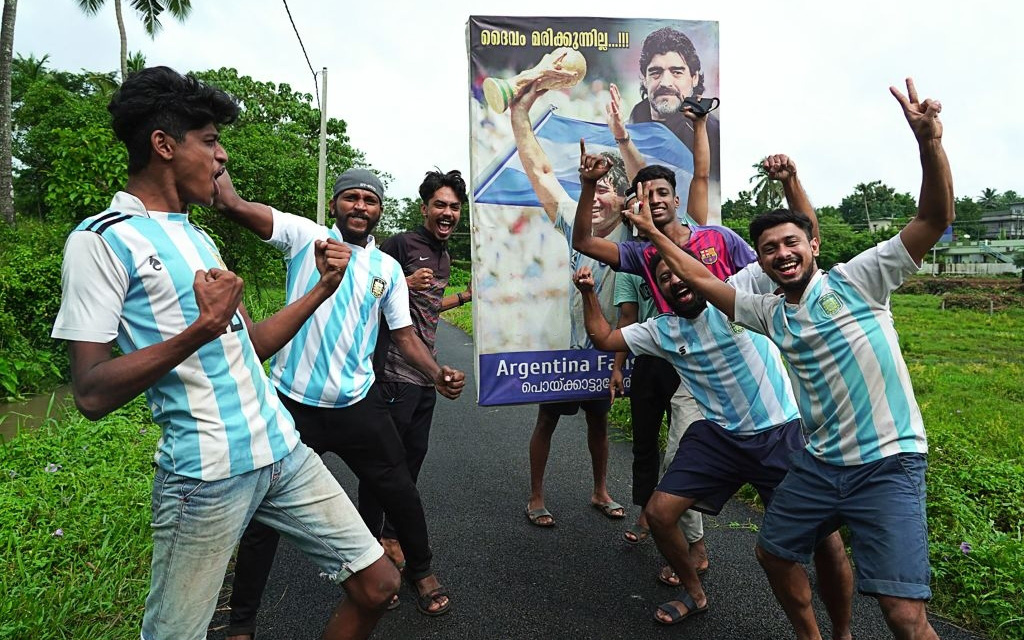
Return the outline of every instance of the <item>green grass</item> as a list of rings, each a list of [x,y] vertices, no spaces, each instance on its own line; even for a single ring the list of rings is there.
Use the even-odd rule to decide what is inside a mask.
[[[149,530],[149,497],[152,480],[152,459],[158,433],[141,398],[99,422],[90,423],[77,414],[48,419],[38,430],[28,430],[0,447],[0,593],[0,638],[137,638],[148,582],[151,545]]]
[[[893,295],[892,312],[929,437],[928,508],[930,550],[934,596],[930,608],[995,640],[1024,640],[1024,386],[1024,310],[1018,307],[995,313],[962,309],[942,310],[939,295]],[[609,416],[619,439],[631,440],[628,401],[618,400]],[[746,486],[739,497],[752,501],[756,493]]]
[[[940,310],[940,297],[929,295],[901,295],[893,297],[893,314],[929,436],[928,506],[934,595],[933,608],[996,639],[1024,640],[1024,399],[1024,311],[1019,308],[993,313],[965,310]]]
[[[1020,385],[1024,378],[1024,309],[993,314],[964,310],[940,311],[938,297],[927,295],[900,295],[893,297],[893,312],[929,434],[928,502],[934,597],[931,609],[998,640],[1024,640],[1024,461],[1024,397]],[[0,639],[43,638],[136,638],[149,579],[150,552],[149,507],[153,454],[158,433],[142,400],[138,400],[95,424],[75,415],[50,418],[38,431],[27,432],[0,447],[0,593]],[[262,299],[247,296],[249,312],[257,322],[280,305],[281,291],[265,291]],[[445,313],[445,318],[472,333],[471,303]],[[613,408],[612,420],[628,424],[628,404],[620,399]],[[459,281],[447,293],[463,289]]]
[[[464,331],[469,335],[473,336],[473,328],[472,313],[473,305],[471,301],[466,304],[449,310],[442,314],[442,318]],[[449,281],[449,285],[444,295],[452,295],[467,290],[470,277],[470,272],[453,265]]]

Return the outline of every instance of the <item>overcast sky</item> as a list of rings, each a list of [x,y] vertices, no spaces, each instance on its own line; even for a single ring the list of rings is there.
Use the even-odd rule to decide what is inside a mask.
[[[749,187],[750,165],[768,153],[789,153],[794,159],[815,205],[837,204],[857,183],[879,179],[916,197],[921,179],[915,143],[888,86],[913,75],[922,97],[940,98],[957,196],[977,196],[984,187],[1024,192],[1024,135],[1021,26],[1024,10],[1018,2],[923,0],[864,0],[840,3],[790,0],[636,5],[604,0],[560,4],[544,0],[446,0],[438,3],[419,0],[290,0],[289,6],[314,69],[328,68],[327,114],[347,121],[351,139],[373,166],[395,176],[388,195],[412,198],[425,170],[435,166],[468,170],[468,92],[465,26],[469,15],[563,16],[576,15],[720,21],[723,199]],[[123,1],[130,51],[143,51],[149,64],[164,64],[183,71],[230,67],[259,80],[290,83],[294,89],[314,93],[313,80],[281,0],[194,0],[191,18],[183,25],[168,17],[155,41],[146,37],[127,0]],[[118,38],[112,1],[91,19],[80,12],[74,0],[19,0],[14,48],[21,55],[49,56],[49,66],[70,71],[118,69]]]

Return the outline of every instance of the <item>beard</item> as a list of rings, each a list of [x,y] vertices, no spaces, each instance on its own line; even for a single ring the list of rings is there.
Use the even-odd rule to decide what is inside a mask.
[[[816,261],[812,261],[811,265],[796,279],[793,279],[783,282],[773,279],[779,286],[783,293],[790,297],[797,297],[801,296],[817,270]]]
[[[679,93],[674,90],[665,88],[659,88],[649,99],[652,111],[662,118],[666,118],[678,112],[682,107],[683,98]]]
[[[354,230],[349,227],[348,222],[352,215],[337,219],[336,224],[341,234],[344,241],[351,244],[364,245],[366,240],[371,234],[377,225],[379,220],[371,222],[368,218],[360,218],[366,220],[367,226],[365,230]]]

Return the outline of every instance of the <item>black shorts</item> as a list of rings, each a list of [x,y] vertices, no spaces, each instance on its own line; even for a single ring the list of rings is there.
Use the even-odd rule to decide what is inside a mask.
[[[743,484],[749,483],[756,489],[766,506],[771,502],[776,487],[787,473],[791,454],[803,448],[805,444],[800,421],[794,420],[751,436],[737,436],[716,423],[706,420],[700,420],[690,425],[680,442],[677,452],[656,490],[678,496],[695,499],[694,509],[712,515],[717,515],[725,504]]]
[[[610,411],[611,403],[610,397],[588,400],[580,400],[545,403],[541,404],[542,409],[560,416],[567,415],[576,415],[581,408],[588,413],[606,414]]]

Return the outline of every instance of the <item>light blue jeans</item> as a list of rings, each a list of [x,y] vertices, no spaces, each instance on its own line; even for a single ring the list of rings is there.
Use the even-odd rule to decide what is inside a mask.
[[[153,552],[151,586],[146,602],[142,631],[142,640],[198,640],[206,638],[228,562],[247,524],[252,517],[274,528],[317,564],[330,580],[340,583],[382,557],[383,550],[361,520],[357,510],[318,455],[300,442],[288,456],[273,465],[223,480],[205,482],[157,469],[152,495]]]

